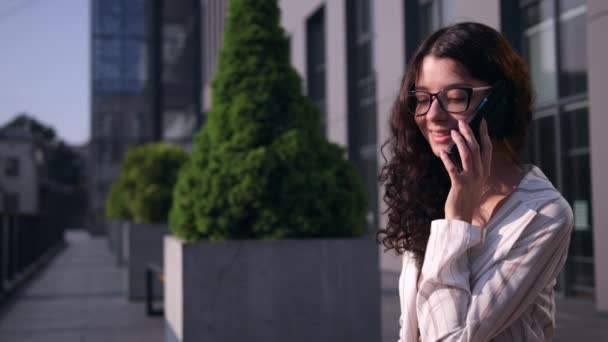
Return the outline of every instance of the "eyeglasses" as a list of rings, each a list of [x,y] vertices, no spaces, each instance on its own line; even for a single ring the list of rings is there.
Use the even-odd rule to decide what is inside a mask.
[[[483,87],[453,87],[441,90],[435,93],[419,90],[409,91],[407,98],[408,111],[415,115],[425,115],[430,109],[430,108],[435,97],[438,101],[440,106],[444,111],[451,113],[461,113],[467,111],[469,107],[473,91],[488,90],[492,88],[492,86],[485,86]]]

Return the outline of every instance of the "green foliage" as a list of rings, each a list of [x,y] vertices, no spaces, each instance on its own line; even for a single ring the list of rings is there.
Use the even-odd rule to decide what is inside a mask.
[[[129,220],[132,219],[131,214],[129,208],[127,195],[128,193],[126,186],[124,177],[119,177],[115,183],[112,186],[106,199],[105,212],[106,217],[113,219]]]
[[[23,112],[18,114],[10,121],[4,124],[0,129],[0,130],[14,128],[20,128],[27,129],[35,135],[41,138],[48,143],[53,141],[57,138],[56,133],[53,127],[47,125],[37,120],[32,116],[27,113]]]
[[[173,190],[179,170],[187,160],[187,153],[178,147],[161,144],[149,144],[129,148],[121,166],[121,172],[118,179],[112,187],[108,196],[106,206],[106,213],[108,217],[130,220],[140,223],[166,223],[168,219],[168,214],[172,204]]]
[[[363,185],[353,165],[344,159],[343,149],[326,141],[321,133],[319,112],[309,99],[302,95],[301,81],[289,61],[287,40],[279,24],[279,12],[276,0],[232,0],[229,4],[228,16],[217,74],[212,86],[213,107],[203,128],[197,135],[190,160],[180,173],[174,194],[175,201],[170,214],[170,225],[175,235],[188,240],[209,239],[214,240],[248,238],[272,239],[314,237],[345,237],[356,236],[362,233],[366,203]]]
[[[86,187],[85,175],[86,171],[85,160],[74,149],[60,140],[49,152],[47,158],[47,171],[49,178],[53,179],[61,184],[75,186]]]
[[[44,177],[48,178],[64,186],[78,188],[83,191],[86,186],[86,169],[84,157],[78,154],[74,148],[68,145],[57,136],[54,128],[36,119],[30,114],[24,112],[18,114],[12,119],[0,127],[0,131],[4,131],[17,130],[23,132],[27,132],[43,147],[45,164],[43,169]]]

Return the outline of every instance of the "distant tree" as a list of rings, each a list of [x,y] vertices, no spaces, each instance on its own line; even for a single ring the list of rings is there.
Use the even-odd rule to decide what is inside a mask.
[[[35,135],[43,139],[46,143],[53,142],[57,137],[57,136],[54,128],[43,123],[34,118],[32,115],[25,112],[22,112],[17,114],[14,118],[2,126],[1,125],[0,129],[17,128],[22,128],[27,129]]]
[[[64,142],[56,133],[54,128],[36,119],[30,114],[22,112],[6,123],[0,126],[0,131],[17,130],[23,132],[28,132],[34,138],[34,142],[42,153],[43,157],[39,166],[40,197],[39,201],[41,214],[52,218],[56,224],[74,227],[81,227],[85,224],[87,212],[86,160],[75,149]]]
[[[23,112],[18,114],[11,120],[0,127],[0,130],[16,129],[16,128],[30,132],[34,137],[39,139],[43,146],[45,153],[45,162],[43,166],[44,176],[65,186],[79,187],[81,188],[85,186],[85,180],[86,164],[84,159],[71,147],[58,137],[54,128],[38,120],[28,113]]]
[[[52,147],[47,158],[47,164],[46,168],[48,177],[64,185],[77,186],[84,186],[86,167],[84,159],[71,147],[66,144],[62,141],[60,141]]]
[[[110,218],[129,220],[139,223],[167,223],[167,216],[172,205],[173,191],[178,172],[189,156],[182,148],[175,146],[159,143],[148,144],[130,147],[122,161],[120,174],[111,189],[106,201],[106,216]]]

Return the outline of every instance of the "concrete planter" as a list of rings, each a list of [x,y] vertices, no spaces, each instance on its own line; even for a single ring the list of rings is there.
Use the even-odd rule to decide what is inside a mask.
[[[172,236],[165,236],[164,244],[166,342],[221,341],[267,341],[314,342],[332,341],[368,342],[380,341],[380,290],[378,248],[372,239],[315,239],[305,240],[200,242],[188,243]]]
[[[125,232],[124,233],[125,228],[129,223],[128,221],[116,220],[106,220],[106,228],[108,236],[108,243],[110,247],[110,250],[116,259],[116,265],[121,267],[124,263],[125,259],[125,246],[123,240],[124,240]]]
[[[115,249],[116,265],[120,267],[124,266],[125,261],[125,257],[128,253],[125,251],[126,247],[124,243],[125,237],[125,230],[129,223],[129,221],[119,221],[119,223],[115,225],[114,230],[115,230],[116,242]]]
[[[116,220],[109,219],[105,219],[103,222],[105,228],[108,241],[108,246],[111,252],[114,252],[114,244],[113,227],[114,223],[115,225]]]
[[[139,224],[131,222],[125,225],[123,232],[124,233],[123,244],[124,250],[123,255],[125,263],[124,274],[125,272],[125,294],[129,300],[144,300],[146,288],[145,279],[145,269],[147,264],[154,263],[161,267],[163,264],[163,237],[169,233],[168,224]],[[155,296],[162,295],[162,290],[161,286],[155,286]]]
[[[121,266],[124,262],[124,248],[123,244],[124,234],[124,226],[129,222],[121,220],[107,220],[106,222],[108,238],[110,249],[114,254],[117,266]]]

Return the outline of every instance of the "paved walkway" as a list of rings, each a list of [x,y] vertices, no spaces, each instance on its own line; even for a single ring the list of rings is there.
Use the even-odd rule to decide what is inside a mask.
[[[163,318],[148,318],[145,314],[144,303],[129,303],[122,294],[123,273],[115,264],[105,238],[92,238],[85,232],[69,231],[66,237],[69,246],[48,264],[45,270],[17,295],[16,300],[1,311],[0,322],[0,342],[122,342],[126,341],[159,342],[164,339]]]
[[[106,237],[91,238],[88,233],[72,231],[65,236],[69,246],[55,258],[40,275],[16,296],[16,300],[0,310],[0,342],[124,342],[159,342],[164,340],[163,318],[147,318],[143,303],[132,303],[126,300],[122,292],[123,272],[115,264],[114,259],[109,250]],[[556,342],[569,341],[608,341],[608,315],[598,315],[590,301],[564,299],[558,301],[558,326]],[[382,274],[382,320],[383,342],[397,342],[399,309],[397,287],[398,273],[385,270]]]

